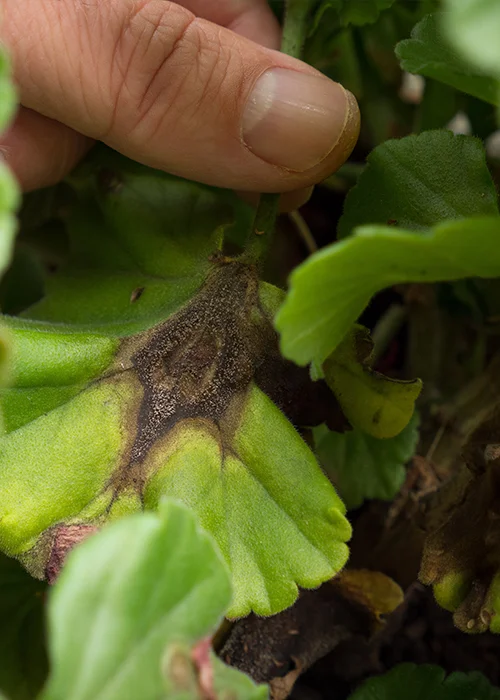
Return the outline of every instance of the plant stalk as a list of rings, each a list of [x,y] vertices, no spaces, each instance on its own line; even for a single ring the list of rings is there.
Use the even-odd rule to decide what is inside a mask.
[[[245,251],[244,258],[258,265],[262,265],[272,244],[279,208],[280,194],[266,193],[261,196]],[[300,58],[307,35],[309,15],[313,4],[313,0],[287,0],[281,48],[282,52],[296,58]]]

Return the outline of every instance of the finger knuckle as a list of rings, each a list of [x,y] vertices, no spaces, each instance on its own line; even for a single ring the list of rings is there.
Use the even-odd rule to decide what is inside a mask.
[[[117,124],[125,123],[129,126],[141,122],[153,108],[160,93],[171,91],[172,81],[168,78],[175,73],[176,65],[181,59],[188,60],[188,54],[192,59],[194,51],[192,33],[189,28],[196,22],[194,15],[178,5],[164,0],[142,0],[135,3],[131,11],[122,21],[117,36],[113,53],[113,67],[112,90],[115,106],[113,123],[109,129],[114,129]]]
[[[117,46],[115,63],[118,70],[114,124],[126,125],[129,138],[142,140],[152,138],[161,126],[165,129],[166,122],[174,123],[182,118],[184,131],[188,131],[190,122],[195,130],[200,117],[200,110],[205,107],[216,110],[219,103],[222,84],[226,78],[233,57],[231,47],[221,40],[219,27],[196,17],[178,5],[160,0],[150,0],[142,3],[128,19],[122,28]]]

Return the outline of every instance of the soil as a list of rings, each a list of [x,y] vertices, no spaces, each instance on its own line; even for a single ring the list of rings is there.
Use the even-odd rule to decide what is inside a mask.
[[[428,663],[440,665],[448,672],[460,671],[465,672],[480,671],[496,686],[500,685],[500,636],[487,633],[479,635],[467,635],[454,628],[450,613],[440,608],[434,601],[431,590],[419,584],[414,584],[407,593],[405,603],[392,615],[385,628],[370,644],[357,639],[342,643],[331,653],[319,661],[301,677],[290,697],[294,700],[345,700],[356,687],[368,676],[383,673],[400,663],[409,662],[420,664]]]

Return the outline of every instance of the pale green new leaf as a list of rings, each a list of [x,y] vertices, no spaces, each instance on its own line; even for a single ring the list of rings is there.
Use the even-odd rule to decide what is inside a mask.
[[[500,276],[500,216],[458,220],[442,223],[427,232],[413,232],[387,226],[366,226],[358,228],[354,235],[313,255],[291,275],[289,294],[276,319],[276,326],[281,334],[281,347],[285,356],[301,365],[314,361],[321,363],[332,353],[375,294],[385,288],[402,283],[447,281],[475,277],[489,278]]]
[[[396,47],[396,54],[400,61],[403,70],[437,80],[461,91],[467,93],[492,104],[497,105],[500,101],[500,84],[496,79],[483,72],[464,58],[462,53],[453,47],[443,33],[442,24],[448,13],[438,13],[427,16],[418,23],[413,30],[410,38],[399,43]]]
[[[434,130],[383,143],[372,151],[367,160],[367,166],[359,178],[358,183],[348,194],[338,229],[339,237],[346,237],[359,225],[377,223],[412,229],[426,229],[444,220],[474,216],[492,215],[498,213],[497,193],[486,163],[484,147],[480,140],[472,137],[457,135],[445,130]]]
[[[500,4],[495,0],[445,0],[444,5],[443,24],[452,42],[465,59],[471,61],[482,70],[487,71],[492,75],[500,77],[500,43],[497,39],[500,35]]]
[[[458,672],[453,673],[446,678],[446,673],[441,667],[430,665],[400,664],[386,674],[369,679],[357,690],[351,695],[349,700],[399,700],[403,697],[407,700],[449,700],[500,700],[500,689],[493,687],[483,675],[477,672],[467,674]]]
[[[158,514],[135,515],[116,523],[78,547],[71,555],[50,599],[49,614],[49,644],[52,672],[42,700],[156,700],[162,696],[163,682],[161,663],[166,647],[174,642],[192,644],[215,631],[231,598],[230,580],[227,570],[211,539],[200,530],[188,509],[173,502],[165,502],[160,506]]]
[[[314,429],[315,448],[322,465],[331,477],[348,509],[358,508],[366,499],[392,500],[401,488],[405,479],[405,465],[414,455],[419,436],[418,429],[418,415],[415,413],[412,419],[400,434],[390,439],[377,439],[357,429],[340,434],[329,430],[324,425]]]

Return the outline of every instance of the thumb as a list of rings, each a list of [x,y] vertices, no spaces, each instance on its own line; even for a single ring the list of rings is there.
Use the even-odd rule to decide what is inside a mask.
[[[153,167],[218,186],[257,191],[288,191],[315,183],[340,166],[349,155],[359,132],[359,115],[354,98],[341,87],[304,64],[197,17],[178,4],[164,0],[22,0],[4,0],[2,34],[12,54],[15,75],[23,105],[60,122],[92,138],[99,139],[128,156]]]

